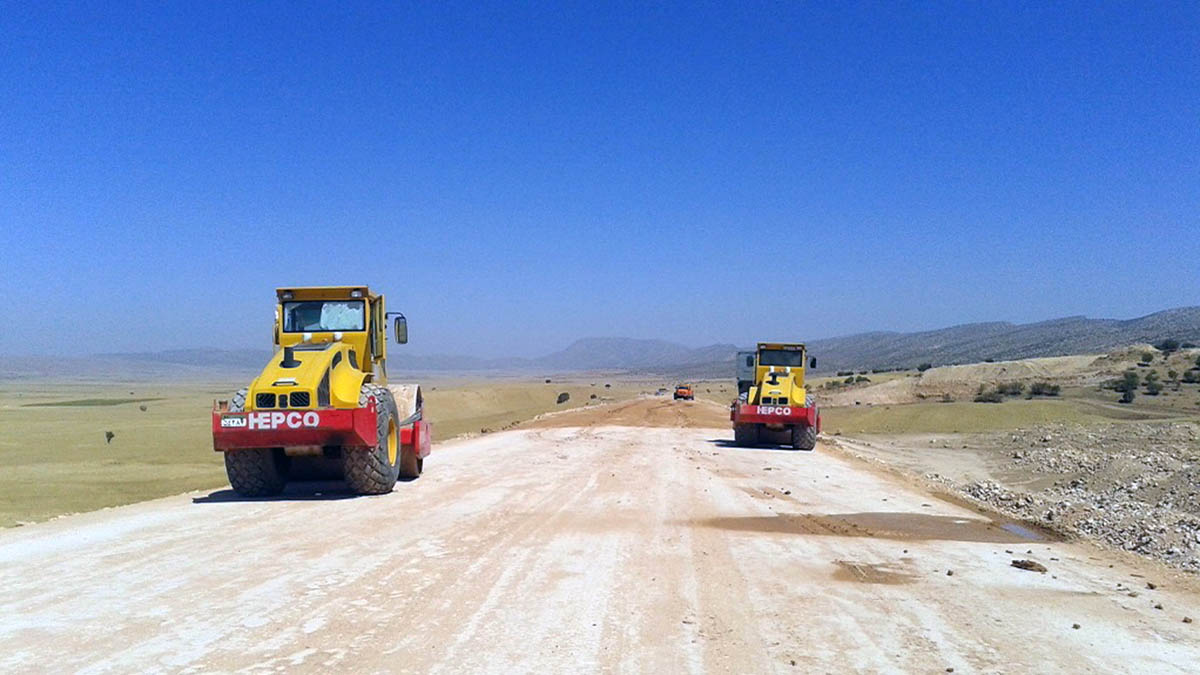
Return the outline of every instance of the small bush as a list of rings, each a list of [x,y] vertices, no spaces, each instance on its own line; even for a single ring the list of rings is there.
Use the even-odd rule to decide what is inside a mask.
[[[1187,383],[1195,383],[1200,382],[1200,371],[1189,369],[1183,373],[1182,382]]]
[[[985,358],[984,361],[986,363],[994,363],[996,359],[992,358]]]
[[[1135,390],[1125,390],[1118,402],[1127,404],[1132,403],[1136,394]]]
[[[1146,383],[1145,387],[1147,395],[1156,396],[1162,392],[1163,386],[1158,380],[1154,380]]]
[[[1154,345],[1158,349],[1163,352],[1168,354],[1178,350],[1181,346],[1179,340],[1170,339],[1166,339]]]
[[[1135,391],[1140,383],[1140,378],[1136,371],[1132,370],[1126,370],[1122,375],[1122,377],[1110,382],[1105,386],[1119,392],[1126,392]]]
[[[996,386],[996,391],[1002,395],[1015,396],[1019,396],[1024,392],[1025,386],[1023,383],[1015,382],[1010,383],[1003,383]]]
[[[566,391],[558,394],[556,404],[562,404],[566,402],[570,399],[570,395]]]
[[[1181,348],[1186,349],[1192,349],[1197,347],[1198,346],[1194,343],[1190,342],[1183,342],[1180,346]]]
[[[919,365],[916,369],[920,372],[923,372],[932,368],[933,367],[931,363],[926,362]]]
[[[1143,379],[1143,383],[1146,384],[1157,381],[1159,380],[1159,376],[1156,370],[1151,370],[1146,373]]]
[[[995,389],[991,390],[985,390],[981,389],[974,397],[974,402],[987,403],[999,403],[1004,400],[1004,396],[1000,391]]]
[[[1144,351],[1141,355],[1141,359],[1140,359],[1142,363],[1150,363],[1154,357],[1154,352]]]
[[[851,375],[855,374],[854,373],[853,369],[848,371],[837,371],[836,375],[839,377],[843,377]]]
[[[854,378],[854,382],[859,383],[868,383],[872,380],[862,375],[859,375]]]
[[[1054,384],[1047,382],[1040,381],[1033,383],[1030,387],[1030,396],[1058,396],[1061,391],[1060,385]]]
[[[855,380],[853,376],[848,376],[843,382],[846,384],[853,384]]]
[[[1178,379],[1179,375],[1177,371],[1173,369],[1169,369],[1167,373],[1168,380],[1174,381]]]

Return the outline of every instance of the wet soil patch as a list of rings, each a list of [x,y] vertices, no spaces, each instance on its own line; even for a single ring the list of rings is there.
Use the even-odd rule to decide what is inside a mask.
[[[1045,539],[1028,529],[1008,523],[958,517],[905,512],[865,512],[840,514],[782,514],[770,516],[718,517],[695,521],[695,525],[731,531],[877,538],[903,540],[941,540],[1004,543],[1019,543]]]
[[[834,580],[860,583],[897,585],[912,583],[917,579],[916,575],[895,569],[895,567],[886,563],[871,563],[837,560],[833,562],[839,567],[832,576]]]

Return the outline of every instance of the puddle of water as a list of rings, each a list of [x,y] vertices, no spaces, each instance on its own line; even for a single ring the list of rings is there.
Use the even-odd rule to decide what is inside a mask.
[[[1035,531],[1021,525],[1014,523],[1003,523],[998,526],[1004,530],[1010,532],[1027,540],[1038,541],[1045,541],[1046,537]]]

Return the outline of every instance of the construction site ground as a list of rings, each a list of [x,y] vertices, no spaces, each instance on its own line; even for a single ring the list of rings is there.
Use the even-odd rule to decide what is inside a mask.
[[[281,498],[243,501],[227,489],[189,493],[0,531],[0,672],[292,671],[421,672],[808,672],[812,671],[1003,672],[1191,672],[1200,658],[1200,617],[1197,578],[1142,558],[1068,540],[982,512],[821,443],[815,452],[733,446],[723,405],[647,397],[547,416],[511,430],[437,444],[422,478],[379,497],[353,497],[337,484],[293,484]]]

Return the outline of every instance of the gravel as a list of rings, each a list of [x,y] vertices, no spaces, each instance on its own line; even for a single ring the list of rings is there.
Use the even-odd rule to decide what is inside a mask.
[[[1098,540],[1115,547],[1153,557],[1190,571],[1200,571],[1200,428],[1196,424],[1172,422],[1113,423],[1104,426],[1048,425],[991,435],[981,440],[1006,452],[1014,476],[1035,477],[1018,481],[1021,485],[1006,485],[991,480],[958,485],[932,473],[928,477],[947,483],[972,498],[1017,518],[1038,522],[1064,533]]]

